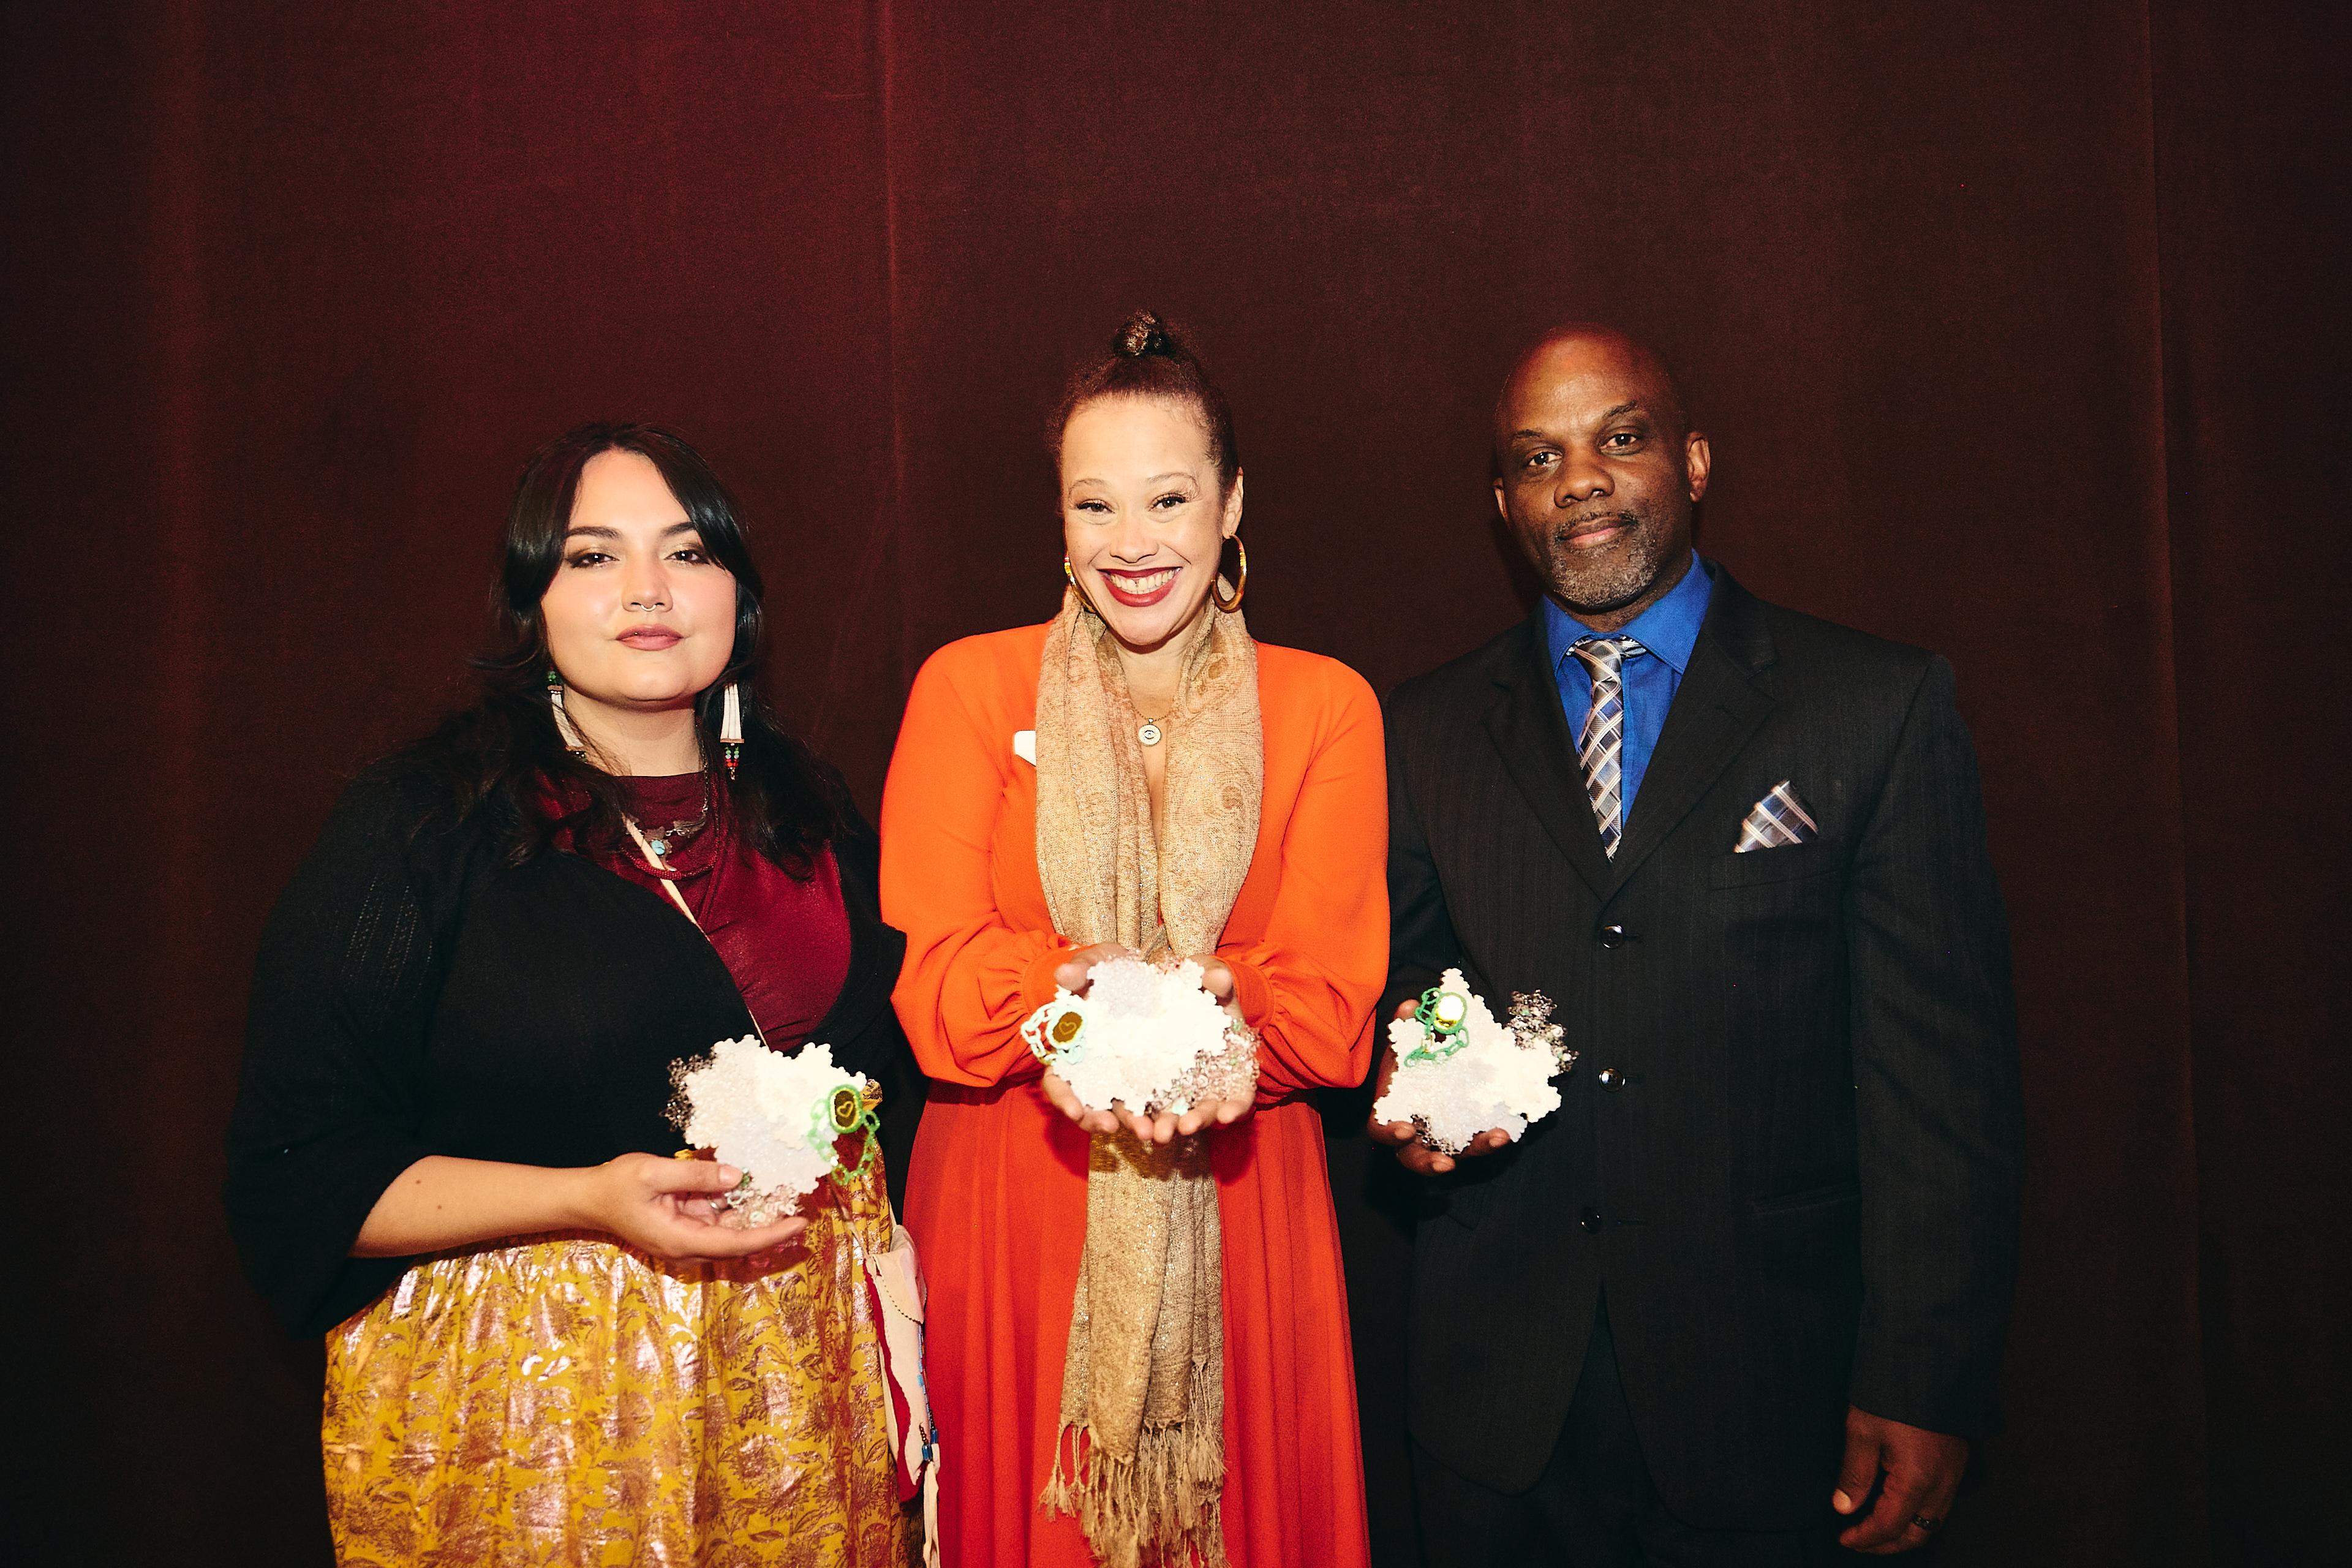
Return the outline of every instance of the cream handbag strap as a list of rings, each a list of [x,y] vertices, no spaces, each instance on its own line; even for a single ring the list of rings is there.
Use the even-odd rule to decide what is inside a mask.
[[[666,858],[653,846],[634,819],[624,816],[625,825],[641,853],[651,866],[660,871],[669,871]],[[679,910],[700,931],[699,922],[674,880],[665,876],[659,879],[664,889]]]
[[[624,823],[646,860],[659,872],[670,869],[666,859],[652,845],[633,818],[624,816]],[[683,915],[701,932],[700,924],[675,880],[667,877],[657,878],[663,889]],[[746,1012],[754,1034],[763,1045],[767,1044],[764,1033],[747,1004]]]

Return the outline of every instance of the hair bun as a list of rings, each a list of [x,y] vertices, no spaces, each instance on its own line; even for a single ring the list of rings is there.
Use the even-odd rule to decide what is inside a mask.
[[[1228,401],[1211,381],[1181,332],[1168,326],[1153,312],[1139,310],[1110,338],[1106,354],[1074,373],[1046,429],[1048,446],[1059,466],[1064,435],[1078,409],[1097,397],[1142,397],[1189,405],[1198,415],[1208,438],[1208,450],[1218,465],[1221,485],[1228,494],[1241,468]]]
[[[1125,357],[1138,358],[1152,354],[1171,354],[1174,350],[1173,341],[1158,317],[1149,310],[1139,310],[1131,316],[1114,340],[1115,352]]]

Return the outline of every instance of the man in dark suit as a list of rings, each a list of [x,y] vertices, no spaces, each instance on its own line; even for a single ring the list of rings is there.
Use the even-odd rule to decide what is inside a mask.
[[[1580,1060],[1557,1080],[1563,1104],[1515,1143],[1493,1131],[1452,1158],[1418,1142],[1410,1122],[1373,1125],[1433,1189],[1415,1242],[1407,1392],[1424,1545],[1432,1563],[1806,1563],[1919,1546],[1944,1520],[1975,1438],[1996,1426],[1994,1380],[2014,1276],[2021,1131],[2005,918],[1986,847],[1974,758],[1944,659],[1761,602],[1692,549],[1691,508],[1706,490],[1711,456],[1657,356],[1612,330],[1580,325],[1549,334],[1519,361],[1496,407],[1496,504],[1549,589],[1536,617],[1397,691],[1390,703],[1391,998],[1401,1014],[1450,966],[1502,1014],[1514,992],[1547,993]]]

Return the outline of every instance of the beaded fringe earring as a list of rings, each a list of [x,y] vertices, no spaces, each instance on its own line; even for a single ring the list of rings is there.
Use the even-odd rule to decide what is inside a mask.
[[[548,699],[559,732],[568,751],[575,755],[583,754],[587,747],[566,712],[564,699],[564,686],[559,674],[551,668],[546,678]]]
[[[733,783],[739,768],[743,737],[739,690],[737,683],[729,682],[722,696],[722,714],[719,737],[730,783]]]

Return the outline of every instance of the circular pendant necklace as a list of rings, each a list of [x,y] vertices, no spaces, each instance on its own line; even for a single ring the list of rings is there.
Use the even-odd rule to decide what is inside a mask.
[[[1160,720],[1144,719],[1137,731],[1138,740],[1146,747],[1156,746],[1161,741],[1164,732],[1160,727]],[[1169,714],[1162,714],[1161,719],[1167,718]]]

